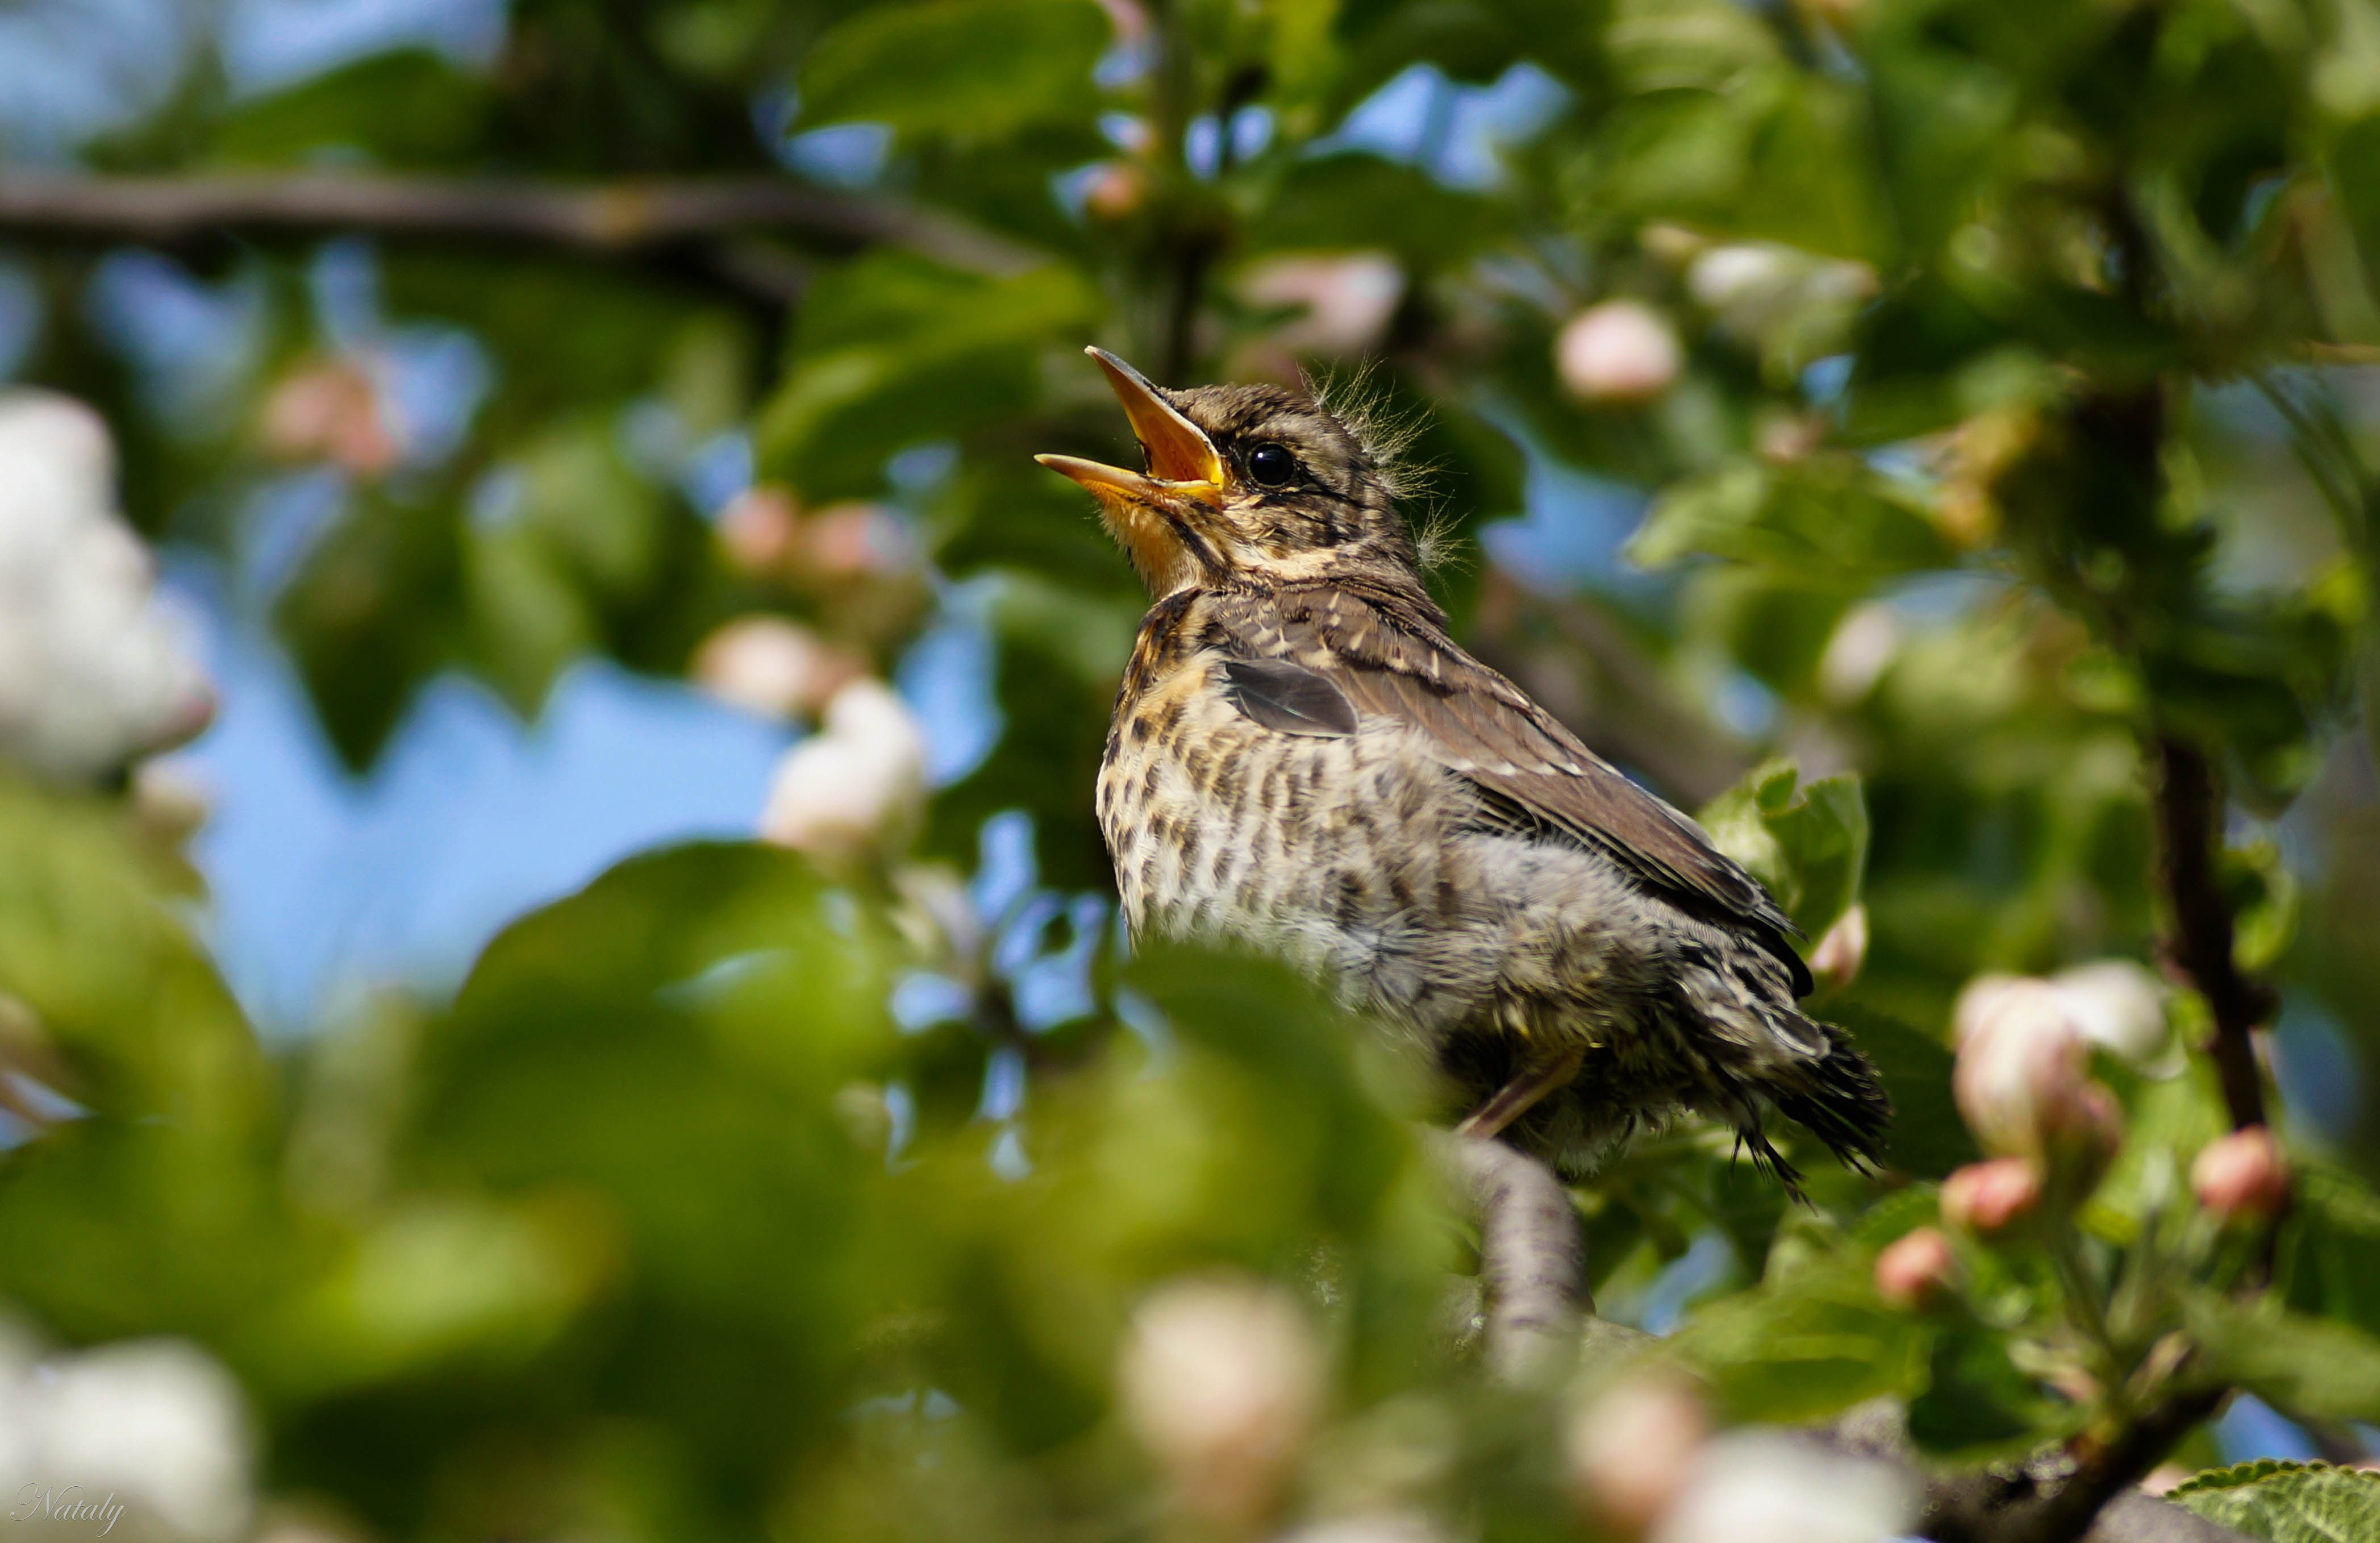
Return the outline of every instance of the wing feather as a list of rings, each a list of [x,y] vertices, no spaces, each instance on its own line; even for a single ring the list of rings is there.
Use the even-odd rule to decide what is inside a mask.
[[[1435,617],[1408,603],[1394,616],[1342,586],[1316,592],[1240,597],[1219,616],[1244,645],[1287,655],[1321,677],[1358,713],[1389,716],[1413,728],[1438,760],[1553,833],[1594,846],[1689,910],[1749,926],[1792,973],[1799,992],[1809,990],[1807,967],[1787,940],[1799,931],[1762,884],[1715,847],[1691,820],[1599,758],[1512,682],[1471,657],[1448,638]]]

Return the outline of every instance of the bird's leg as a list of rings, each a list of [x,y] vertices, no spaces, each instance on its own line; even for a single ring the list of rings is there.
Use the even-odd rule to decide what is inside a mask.
[[[1454,1134],[1462,1137],[1493,1138],[1548,1094],[1568,1084],[1574,1077],[1585,1056],[1585,1046],[1572,1046],[1544,1059],[1524,1063],[1521,1070],[1479,1108],[1458,1125]]]

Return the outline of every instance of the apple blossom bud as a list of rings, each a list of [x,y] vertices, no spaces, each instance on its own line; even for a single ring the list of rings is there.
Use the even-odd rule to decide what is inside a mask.
[[[371,371],[358,359],[345,357],[304,367],[283,379],[265,398],[259,436],[270,453],[292,460],[322,458],[365,478],[387,472],[400,458],[404,450]]]
[[[1163,1473],[1175,1503],[1195,1516],[1242,1526],[1260,1520],[1274,1509],[1316,1421],[1323,1391],[1322,1355],[1301,1306],[1285,1291],[1257,1282],[1229,1278],[1175,1282],[1160,1289],[1136,1312],[1121,1355],[1117,1376],[1122,1417]]]
[[[1674,1503],[1691,1476],[1696,1454],[1710,1434],[1710,1419],[1694,1388],[1674,1374],[1652,1370],[1629,1377],[1579,1409],[1569,1424],[1565,1440],[1567,1475],[1573,1500],[1591,1516],[1615,1529],[1635,1536],[1649,1528]]]
[[[1135,161],[1113,160],[1102,163],[1089,177],[1083,190],[1084,208],[1093,216],[1107,221],[1122,220],[1137,211],[1146,202],[1148,179],[1146,170]]]
[[[2001,985],[1974,1013],[1973,1023],[1959,1048],[1953,1076],[1953,1099],[1986,1153],[2045,1160],[2070,1150],[2093,1151],[2105,1124],[2098,1111],[2086,1108],[2087,1046],[2057,989],[2048,982],[2027,979]]]
[[[1918,1227],[1891,1243],[1878,1254],[1874,1277],[1879,1293],[1888,1304],[1906,1309],[1925,1306],[1948,1295],[1955,1280],[1956,1265],[1947,1236],[1935,1227]]]
[[[1840,990],[1852,984],[1863,966],[1869,942],[1868,914],[1864,903],[1854,903],[1821,936],[1808,961],[1813,974],[1826,990]]]
[[[184,761],[152,758],[140,763],[132,776],[132,808],[140,827],[172,845],[180,845],[203,826],[212,814],[212,791],[206,780]]]
[[[892,572],[907,566],[911,559],[909,541],[896,516],[880,504],[849,500],[820,508],[804,523],[796,554],[798,564],[823,577],[841,579],[873,572]]]
[[[799,526],[799,506],[789,490],[759,483],[733,497],[719,514],[716,525],[717,541],[731,565],[743,573],[756,575],[781,571],[791,554]]]
[[[1940,1213],[1946,1225],[1987,1241],[2000,1236],[2029,1218],[2039,1207],[2044,1185],[2039,1171],[2027,1160],[2010,1157],[1995,1159],[1960,1168],[1946,1178],[1940,1193]]]
[[[777,615],[750,615],[730,622],[714,632],[697,650],[692,672],[695,682],[714,697],[759,714],[785,717],[808,716],[818,712],[835,694],[863,673],[863,663],[856,655],[825,642],[808,628]]]
[[[2288,1200],[2291,1180],[2286,1158],[2266,1126],[2256,1124],[2233,1131],[2205,1145],[2193,1161],[2191,1172],[2192,1186],[2200,1203],[2210,1214],[2227,1222],[2254,1223],[2267,1221],[2278,1214]]]
[[[1640,301],[1621,299],[1604,302],[1576,313],[1563,325],[1556,340],[1556,364],[1561,381],[1573,395],[1589,401],[1625,403],[1643,402],[1662,395],[1675,381],[1682,366],[1682,351],[1673,328],[1660,311]]]
[[[909,710],[887,686],[865,677],[844,687],[828,705],[821,731],[789,749],[776,770],[760,826],[760,837],[831,863],[850,863],[871,852],[892,849],[905,841],[921,814],[925,793],[923,735]]]

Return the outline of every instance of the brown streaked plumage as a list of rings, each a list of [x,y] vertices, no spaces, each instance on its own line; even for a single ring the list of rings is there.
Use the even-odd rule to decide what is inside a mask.
[[[1424,1044],[1471,1112],[1463,1129],[1509,1138],[1579,1172],[1640,1125],[1686,1107],[1721,1117],[1791,1185],[1795,1178],[1763,1131],[1772,1109],[1803,1124],[1849,1162],[1873,1161],[1889,1109],[1871,1067],[1840,1033],[1795,1007],[1811,977],[1791,943],[1791,923],[1755,880],[1714,848],[1694,822],[1609,767],[1516,686],[1456,646],[1424,586],[1385,472],[1354,432],[1306,395],[1269,385],[1162,390],[1095,348],[1141,443],[1144,471],[1062,456],[1039,457],[1096,494],[1105,521],[1155,594],[1123,684],[1099,778],[1097,804],[1134,933],[1244,941],[1288,955]]]

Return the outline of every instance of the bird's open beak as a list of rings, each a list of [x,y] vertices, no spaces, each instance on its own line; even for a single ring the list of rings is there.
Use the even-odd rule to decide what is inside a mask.
[[[1144,504],[1187,497],[1212,504],[1221,500],[1226,472],[1220,455],[1205,432],[1169,403],[1154,385],[1124,361],[1105,350],[1091,346],[1086,350],[1104,370],[1148,457],[1148,472],[1143,473],[1063,455],[1038,455],[1038,462],[1079,482],[1104,500],[1119,494]]]

